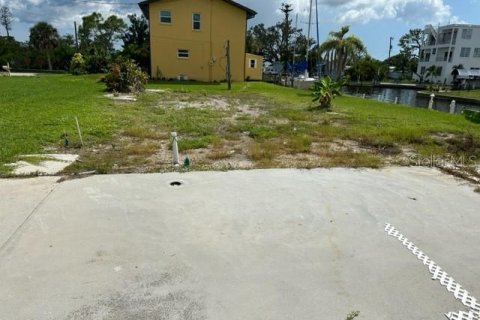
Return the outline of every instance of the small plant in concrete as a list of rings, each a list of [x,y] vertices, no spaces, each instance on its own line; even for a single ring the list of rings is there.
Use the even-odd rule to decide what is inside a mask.
[[[352,320],[357,317],[359,316],[360,312],[361,311],[353,311],[351,312],[347,315],[346,320]]]

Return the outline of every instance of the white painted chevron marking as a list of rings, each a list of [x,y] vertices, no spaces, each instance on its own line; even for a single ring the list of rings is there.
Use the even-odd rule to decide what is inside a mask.
[[[445,314],[446,317],[451,320],[480,320],[480,304],[476,298],[469,294],[470,293],[466,290],[444,271],[432,260],[402,234],[391,225],[387,223],[385,226],[385,231],[391,236],[398,239],[406,247],[426,266],[428,266],[429,271],[432,275],[432,279],[439,280],[440,284],[447,288],[448,292],[453,293],[454,297],[462,302],[461,303],[471,309],[467,312],[462,311],[456,312],[450,312]]]

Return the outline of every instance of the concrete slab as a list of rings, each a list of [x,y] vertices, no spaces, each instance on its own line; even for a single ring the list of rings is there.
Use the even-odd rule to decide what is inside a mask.
[[[16,163],[8,164],[13,168],[13,172],[15,175],[22,176],[34,174],[47,175],[54,175],[65,169],[65,168],[73,163],[77,160],[79,156],[74,154],[36,154],[32,155],[26,155],[20,156],[26,160],[17,161]],[[33,158],[36,159],[40,158],[45,159],[37,164],[35,164],[28,162],[29,158]]]
[[[421,168],[391,168],[383,170],[274,170],[97,176],[61,183],[36,209],[30,218],[0,252],[0,319],[343,319],[351,310],[361,310],[360,319],[442,319],[447,312],[467,309],[437,281],[432,281],[429,270],[397,240],[384,232],[384,224],[389,221],[474,296],[480,297],[480,256],[475,253],[480,239],[480,196],[469,186],[436,170]],[[181,182],[181,186],[170,186],[173,181]]]
[[[0,249],[14,233],[20,225],[22,225],[38,205],[55,187],[58,177],[49,177],[47,178],[15,179],[5,180],[7,179],[0,179]]]

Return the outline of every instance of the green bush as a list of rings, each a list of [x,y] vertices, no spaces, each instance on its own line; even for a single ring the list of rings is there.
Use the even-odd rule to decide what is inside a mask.
[[[105,78],[105,82],[107,86],[107,90],[111,92],[133,93],[137,92],[141,92],[145,90],[145,85],[147,82],[148,78],[147,74],[143,72],[139,66],[132,60],[120,57],[114,63],[110,64],[109,68],[109,72]]]
[[[70,72],[74,75],[86,74],[86,63],[81,53],[75,53],[71,60],[70,65]]]
[[[314,83],[313,91],[312,96],[313,94],[313,102],[318,101],[320,108],[325,109],[330,109],[332,105],[332,100],[337,96],[341,96],[341,87],[345,84],[345,80],[337,81],[332,80],[329,76],[325,76],[319,80]]]
[[[470,110],[466,109],[468,110],[464,110],[463,113],[466,119],[472,122],[480,124],[480,111]]]

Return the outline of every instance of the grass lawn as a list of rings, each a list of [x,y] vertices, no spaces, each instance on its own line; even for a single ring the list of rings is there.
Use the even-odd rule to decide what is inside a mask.
[[[338,166],[359,167],[378,167],[388,164],[406,164],[436,157],[444,159],[448,155],[469,160],[480,159],[480,126],[467,121],[461,116],[349,97],[336,98],[334,108],[329,112],[312,108],[310,92],[257,82],[233,84],[233,91],[227,91],[225,84],[179,83],[173,82],[151,82],[148,86],[152,91],[139,95],[137,102],[115,102],[104,97],[104,86],[96,81],[97,76],[43,75],[35,78],[0,77],[0,175],[8,175],[8,169],[4,164],[16,161],[21,155],[35,153],[76,153],[80,155],[80,161],[66,169],[66,174],[94,170],[100,173],[125,172],[154,172],[176,170],[171,164],[171,149],[170,132],[175,131],[179,133],[179,146],[182,157],[189,156],[194,170],[293,167],[305,168]],[[75,126],[74,116],[79,118],[85,145],[80,149]],[[65,149],[63,136],[66,132],[71,144]]]
[[[447,96],[454,98],[464,98],[471,99],[480,100],[480,89],[476,89],[474,90],[457,90],[439,93],[442,95]]]

